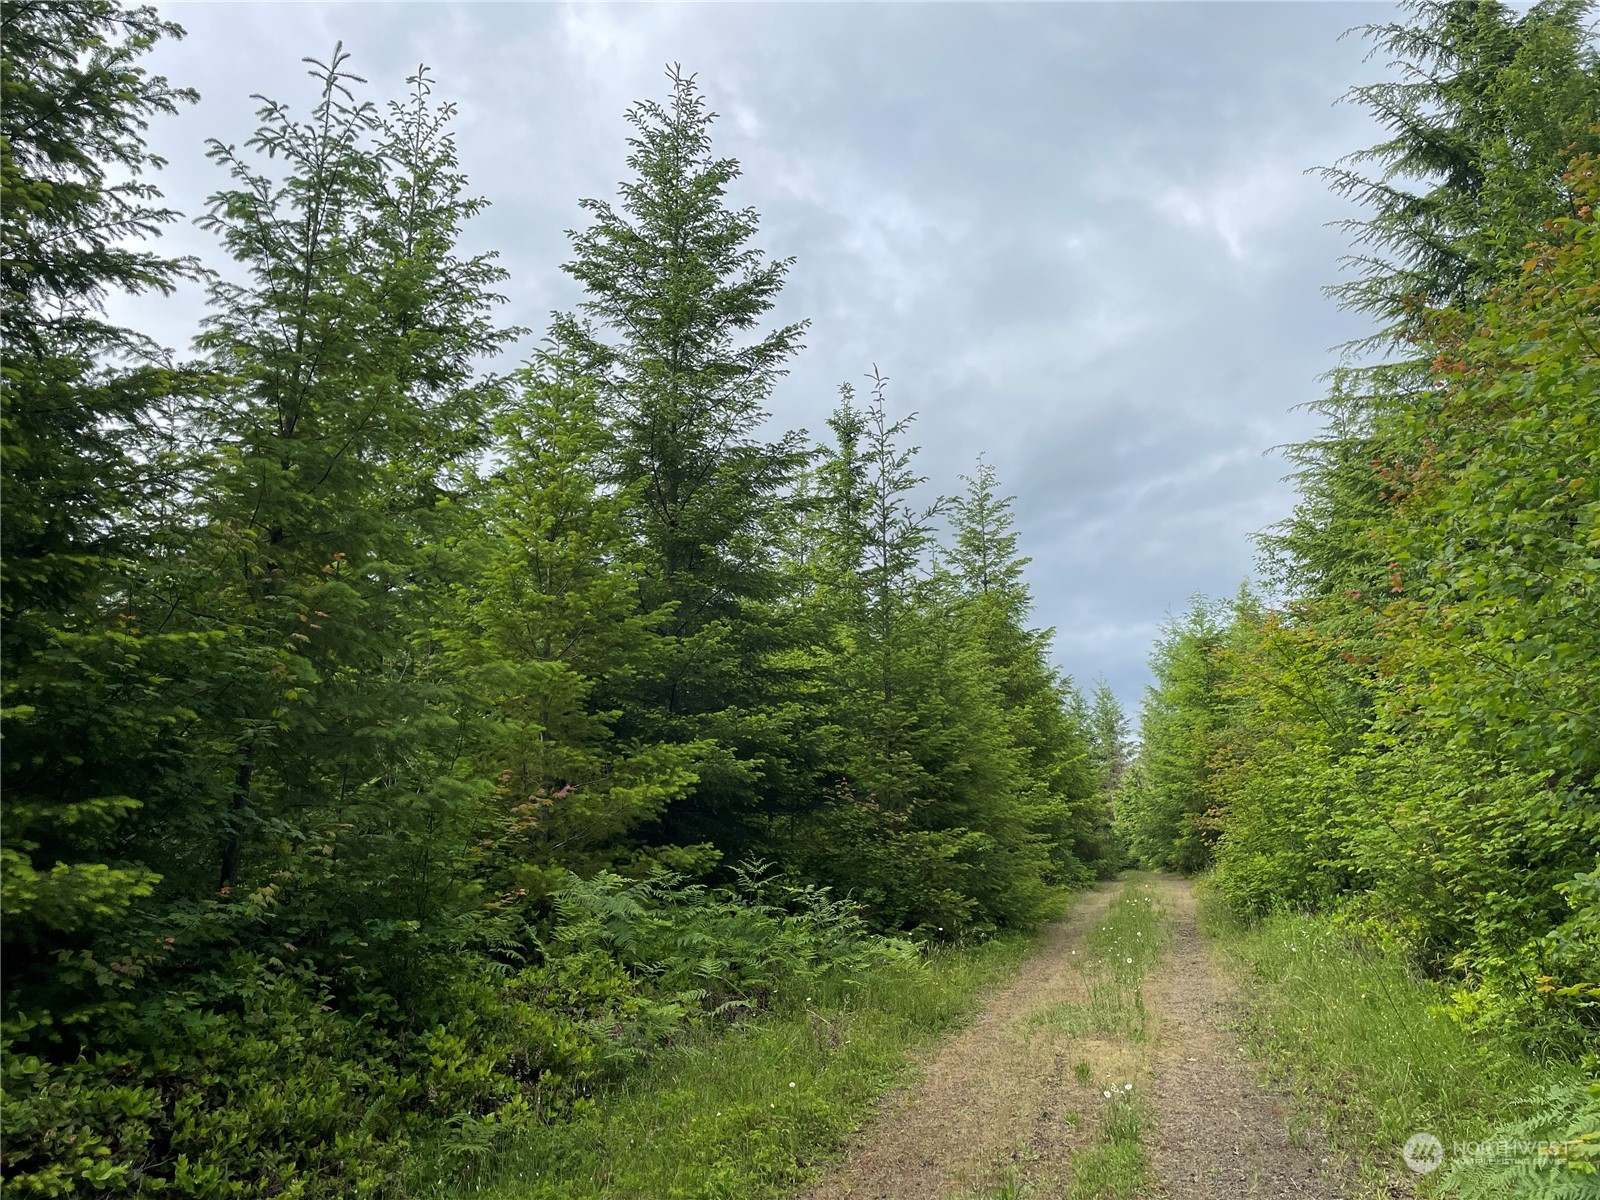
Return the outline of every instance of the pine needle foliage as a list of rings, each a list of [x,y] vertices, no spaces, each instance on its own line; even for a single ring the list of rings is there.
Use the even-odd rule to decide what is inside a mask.
[[[4,8],[4,366],[5,1006],[0,1026],[5,1190],[18,1196],[403,1197],[420,1174],[475,1179],[518,1137],[567,1126],[664,1053],[812,990],[843,997],[877,979],[914,998],[925,944],[1033,927],[1094,865],[1094,796],[1081,698],[1052,665],[1049,631],[1033,630],[1010,503],[985,465],[960,500],[930,504],[878,375],[868,410],[840,407],[833,448],[766,431],[767,405],[807,326],[770,324],[790,262],[757,250],[758,216],[731,203],[740,166],[712,149],[713,114],[693,77],[672,69],[666,98],[631,108],[626,182],[616,203],[589,199],[567,269],[586,295],[518,369],[501,369],[522,329],[496,321],[505,274],[493,255],[462,249],[485,202],[470,190],[451,134],[456,111],[421,67],[391,102],[376,102],[342,46],[308,65],[308,104],[258,97],[257,129],[242,145],[208,143],[220,181],[197,223],[217,238],[216,271],[150,249],[170,213],[146,179],[145,124],[194,98],[137,63],[175,24],[94,1]],[[210,304],[188,365],[102,318],[110,291],[164,291],[202,282]]]

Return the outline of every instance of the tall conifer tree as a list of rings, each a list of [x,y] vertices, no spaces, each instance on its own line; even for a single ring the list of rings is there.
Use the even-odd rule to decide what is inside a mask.
[[[209,567],[184,603],[229,649],[215,660],[206,748],[217,756],[218,798],[202,818],[216,840],[187,837],[178,849],[196,886],[236,891],[293,865],[321,882],[303,892],[304,921],[375,931],[366,941],[379,953],[384,936],[405,943],[451,904],[448,864],[471,824],[473,786],[451,771],[455,740],[450,691],[418,653],[452,574],[440,554],[469,452],[486,444],[485,412],[497,401],[498,383],[478,376],[479,363],[512,336],[489,319],[502,273],[489,254],[466,258],[455,248],[462,228],[484,203],[467,195],[449,128],[453,108],[432,103],[425,73],[411,78],[411,97],[383,111],[360,98],[343,50],[324,63],[308,60],[320,96],[306,119],[279,102],[263,101],[258,129],[243,149],[213,142],[212,158],[229,172],[230,185],[212,197],[207,222],[246,271],[243,281],[218,280],[201,344],[226,382],[206,415],[220,450],[201,497],[203,525],[194,554]]]
[[[1062,677],[1051,661],[1053,630],[1028,628],[1034,602],[1023,574],[1031,559],[1020,554],[1011,497],[1002,495],[994,466],[981,458],[973,476],[962,476],[966,490],[949,501],[952,542],[947,554],[959,591],[958,616],[982,657],[982,671],[992,680],[1014,745],[1022,756],[1025,771],[1019,786],[1026,791],[1030,826],[1049,847],[1056,881],[1078,880],[1105,851],[1102,813],[1096,800],[1097,782],[1091,760],[1092,729],[1085,728],[1079,695],[1071,680]]]
[[[4,926],[8,1001],[29,1002],[33,951],[74,947],[96,927],[114,923],[158,881],[156,873],[127,853],[128,822],[157,789],[155,749],[184,714],[167,687],[189,643],[162,633],[160,613],[141,611],[130,598],[130,579],[144,550],[139,522],[146,495],[159,485],[150,469],[153,411],[190,386],[149,340],[106,319],[102,304],[110,292],[165,293],[197,273],[197,264],[161,255],[147,245],[176,214],[163,206],[148,173],[163,164],[145,145],[148,122],[196,98],[139,63],[160,40],[183,34],[151,8],[123,8],[106,0],[61,4],[21,0],[0,12],[0,239],[0,327],[5,359],[0,378],[0,450],[5,476],[0,524],[0,666],[5,698]]]
[[[762,331],[793,260],[770,260],[751,243],[759,226],[754,210],[730,208],[727,191],[739,174],[738,163],[712,153],[712,114],[693,78],[674,68],[667,102],[643,101],[630,109],[629,171],[617,205],[596,198],[581,202],[592,223],[572,236],[574,256],[565,269],[585,288],[586,298],[575,314],[557,314],[551,339],[591,380],[612,433],[610,482],[636,496],[632,527],[647,551],[640,594],[647,609],[669,608],[661,669],[617,701],[626,711],[621,731],[654,740],[708,742],[694,798],[667,811],[660,836],[669,841],[710,842],[737,854],[762,841],[765,818],[809,789],[803,715],[787,698],[786,680],[776,657],[787,637],[775,609],[785,589],[776,551],[788,490],[809,456],[799,433],[765,441],[760,435],[770,391],[802,344],[804,321]]]
[[[1269,559],[1289,585],[1304,597],[1331,598],[1353,655],[1372,653],[1363,628],[1393,583],[1390,563],[1370,535],[1394,498],[1384,474],[1417,457],[1419,448],[1376,426],[1384,412],[1431,412],[1435,407],[1428,362],[1413,349],[1426,308],[1442,304],[1472,307],[1494,286],[1512,279],[1547,220],[1572,214],[1578,204],[1563,177],[1573,152],[1600,152],[1600,58],[1586,26],[1589,0],[1544,0],[1521,11],[1494,0],[1413,0],[1406,19],[1362,27],[1375,50],[1391,55],[1399,77],[1353,88],[1345,98],[1369,110],[1392,136],[1322,171],[1334,190],[1363,204],[1366,212],[1343,223],[1356,250],[1344,261],[1351,277],[1327,289],[1345,307],[1375,316],[1380,330],[1352,346],[1377,358],[1330,373],[1330,395],[1316,406],[1328,422],[1325,433],[1289,450],[1303,492],[1294,514],[1263,540]]]

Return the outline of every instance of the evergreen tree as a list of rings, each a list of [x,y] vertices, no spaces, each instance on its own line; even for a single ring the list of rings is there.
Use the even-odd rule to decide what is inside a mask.
[[[1081,695],[1051,664],[1050,630],[1035,630],[1009,505],[985,463],[959,499],[923,507],[908,422],[889,418],[881,375],[864,410],[845,388],[828,451],[761,434],[766,406],[806,327],[766,327],[790,263],[753,249],[757,217],[728,203],[738,164],[711,154],[711,115],[692,80],[674,71],[669,101],[637,105],[621,203],[591,202],[568,269],[588,296],[512,384],[482,371],[517,333],[490,319],[503,271],[458,247],[476,213],[442,105],[421,68],[398,103],[367,103],[342,49],[311,67],[318,94],[308,115],[265,97],[244,147],[210,143],[227,178],[202,220],[233,261],[211,284],[198,364],[180,370],[98,308],[108,289],[164,291],[201,270],[144,245],[170,217],[145,179],[144,122],[190,98],[136,64],[173,27],[146,9],[23,1],[3,9],[3,333],[5,802],[5,1020],[0,1031],[8,1193],[399,1195],[415,1148],[477,1164],[514,1132],[586,1105],[595,1087],[687,1027],[862,968],[911,969],[902,946],[867,937],[856,906],[813,885],[849,888],[879,924],[931,937],[1035,924],[1099,852],[1091,735]],[[737,861],[751,851],[781,855],[777,881]],[[724,859],[735,889],[684,884]],[[939,513],[950,514],[952,545],[936,544]]]
[[[77,947],[96,927],[115,921],[157,883],[156,873],[126,853],[127,825],[163,771],[152,750],[184,714],[166,687],[189,645],[129,602],[129,578],[142,551],[138,519],[147,495],[159,485],[150,468],[152,413],[193,383],[164,365],[162,352],[143,336],[107,322],[101,304],[110,291],[168,293],[198,267],[148,248],[162,226],[176,218],[146,175],[163,164],[145,145],[148,121],[196,98],[138,63],[163,38],[182,37],[182,30],[150,9],[93,1],[69,5],[22,1],[0,13],[0,241],[0,329],[5,359],[0,378],[0,451],[5,477],[0,525],[0,671],[4,681],[6,837],[3,858],[8,1013],[38,1000],[35,954]]]
[[[1028,629],[1033,602],[1023,574],[1030,559],[1020,554],[1011,508],[1014,498],[1000,495],[996,469],[981,458],[974,476],[963,476],[966,491],[948,501],[953,540],[947,555],[960,591],[959,621],[977,639],[987,676],[994,682],[1014,746],[1023,754],[1026,786],[1031,789],[1035,829],[1050,847],[1056,882],[1077,881],[1106,854],[1104,823],[1091,756],[1090,731],[1080,717],[1076,690],[1070,680],[1061,678],[1051,661],[1053,629]]]
[[[564,267],[587,291],[580,315],[558,314],[551,335],[597,383],[602,404],[617,428],[614,470],[618,483],[640,486],[639,533],[653,554],[651,586],[678,604],[673,630],[681,637],[719,618],[738,615],[740,601],[768,597],[773,574],[762,534],[778,496],[804,458],[797,434],[769,444],[753,437],[766,417],[765,400],[801,343],[805,322],[785,326],[748,340],[774,304],[792,260],[769,261],[749,243],[759,228],[755,211],[729,209],[725,193],[740,172],[736,160],[713,157],[709,130],[714,119],[692,77],[672,69],[670,102],[643,101],[627,113],[634,130],[626,165],[637,177],[622,185],[620,210],[604,200],[583,200],[592,225],[572,235],[574,259]],[[692,704],[690,697],[668,694],[674,712]]]
[[[1332,290],[1341,301],[1384,322],[1359,348],[1388,360],[1335,371],[1324,434],[1294,450],[1302,493],[1293,516],[1263,544],[1291,598],[1275,612],[1244,593],[1227,614],[1201,607],[1165,632],[1141,726],[1143,748],[1116,801],[1119,825],[1144,861],[1194,869],[1214,857],[1218,891],[1243,912],[1324,905],[1406,947],[1426,971],[1451,979],[1452,1011],[1469,1026],[1575,1057],[1594,1048],[1596,782],[1593,523],[1595,299],[1593,235],[1600,72],[1586,3],[1547,2],[1516,10],[1493,2],[1412,4],[1407,20],[1368,29],[1404,74],[1398,81],[1355,89],[1393,136],[1328,173],[1337,188],[1368,206],[1352,223],[1355,277]]]
[[[1120,799],[1117,811],[1119,830],[1133,855],[1147,866],[1193,872],[1209,865],[1217,832],[1209,765],[1227,710],[1218,655],[1224,624],[1212,607],[1197,599],[1187,614],[1168,623],[1150,661],[1156,681],[1146,691],[1140,723],[1141,756],[1138,782]]]
[[[640,592],[646,609],[668,611],[661,671],[615,701],[626,711],[620,732],[650,740],[704,743],[693,801],[668,808],[659,836],[668,842],[711,842],[738,855],[762,843],[774,814],[796,805],[812,785],[803,712],[786,698],[794,681],[781,666],[786,624],[776,610],[786,587],[776,553],[790,487],[808,457],[799,433],[764,442],[758,435],[771,389],[801,345],[804,322],[761,332],[792,260],[769,260],[750,243],[759,225],[754,211],[730,209],[726,193],[740,172],[736,160],[714,157],[709,133],[714,117],[692,78],[673,68],[668,102],[643,101],[628,112],[631,180],[622,185],[620,205],[593,198],[582,202],[592,224],[572,237],[574,257],[565,268],[587,291],[578,313],[557,315],[550,334],[556,346],[593,382],[601,411],[612,428],[609,482],[636,495],[634,533],[647,549]]]
[[[1031,729],[1028,703],[1043,693],[1060,708],[1054,675],[1032,656],[1038,645],[1019,629],[1007,652],[1021,642],[1021,654],[997,664],[956,578],[936,566],[933,521],[939,506],[918,505],[914,494],[925,480],[914,471],[915,448],[901,443],[911,419],[891,420],[886,411],[885,379],[874,369],[871,400],[862,411],[847,387],[829,423],[837,439],[819,470],[819,591],[832,622],[829,698],[839,718],[842,777],[801,851],[811,872],[864,898],[883,923],[931,934],[1036,920],[1051,866],[1047,840],[1060,813],[1050,788],[1063,774],[1047,721]],[[1025,678],[1031,665],[1036,674],[1013,705],[1004,688]],[[998,590],[990,598],[1001,621],[1015,609],[1014,598],[1001,605]],[[996,578],[1013,578],[1019,566],[996,563]],[[1044,776],[1029,777],[1037,762]]]
[[[582,382],[549,361],[523,373],[522,396],[496,423],[503,464],[484,484],[481,528],[468,536],[469,571],[437,634],[481,716],[476,723],[475,774],[497,780],[496,839],[508,885],[543,895],[564,884],[569,869],[587,874],[624,856],[627,835],[696,782],[691,765],[702,746],[621,744],[612,731],[620,712],[598,708],[597,695],[626,690],[624,683],[658,670],[667,608],[645,613],[639,604],[639,548],[626,527],[636,491],[611,492],[602,481],[607,433]]]
[[[1369,109],[1393,136],[1323,171],[1335,191],[1359,201],[1368,211],[1344,223],[1358,252],[1345,261],[1353,276],[1329,289],[1342,306],[1371,314],[1382,323],[1379,333],[1352,346],[1390,360],[1332,371],[1330,395],[1316,407],[1328,422],[1325,434],[1290,449],[1302,495],[1293,515],[1262,542],[1281,580],[1300,597],[1328,600],[1326,619],[1339,619],[1353,655],[1376,653],[1368,631],[1371,614],[1394,585],[1391,563],[1371,535],[1394,498],[1394,483],[1423,452],[1383,419],[1386,413],[1433,413],[1437,406],[1428,361],[1414,350],[1421,314],[1431,305],[1472,306],[1495,285],[1512,279],[1547,220],[1572,214],[1577,206],[1564,175],[1572,152],[1600,149],[1600,60],[1586,27],[1588,0],[1547,0],[1520,11],[1491,0],[1415,0],[1407,20],[1364,27],[1376,50],[1393,54],[1401,78],[1355,87],[1346,98]]]
[[[933,522],[941,504],[919,507],[913,499],[914,491],[928,480],[911,466],[921,447],[901,445],[899,440],[915,419],[915,413],[891,423],[886,414],[886,380],[874,366],[872,396],[864,418],[863,455],[866,472],[863,554],[859,569],[864,597],[867,645],[881,702],[879,726],[884,762],[893,762],[901,752],[896,702],[907,689],[901,685],[901,674],[918,644],[910,629],[922,598],[923,571],[935,542]],[[839,422],[849,428],[847,417]]]
[[[1337,192],[1359,201],[1369,213],[1344,223],[1358,252],[1346,261],[1356,276],[1330,289],[1343,305],[1405,327],[1424,306],[1470,306],[1513,273],[1529,243],[1539,239],[1545,220],[1574,211],[1573,199],[1563,179],[1572,154],[1600,149],[1593,115],[1600,111],[1600,58],[1585,22],[1592,6],[1587,0],[1545,0],[1519,10],[1494,0],[1407,0],[1408,19],[1363,26],[1375,53],[1392,55],[1400,78],[1353,87],[1345,98],[1368,109],[1393,136],[1321,172]]]
[[[497,384],[476,378],[477,363],[513,336],[489,321],[501,272],[489,254],[465,259],[454,248],[463,224],[483,206],[466,194],[449,129],[452,107],[432,105],[426,75],[413,76],[411,98],[383,112],[356,97],[345,53],[338,47],[326,64],[309,60],[320,97],[307,120],[268,100],[245,151],[213,142],[211,156],[230,173],[231,186],[213,196],[206,223],[246,270],[244,282],[216,281],[201,343],[228,381],[205,415],[220,451],[201,498],[201,529],[183,603],[225,647],[212,663],[205,750],[216,757],[216,795],[195,817],[216,841],[187,836],[171,850],[196,890],[232,893],[285,870],[307,873],[298,917],[308,928],[371,929],[371,953],[409,945],[455,911],[453,860],[472,821],[474,785],[455,776],[457,736],[449,687],[417,653],[452,574],[441,552],[468,453],[485,444],[484,413],[497,397]]]
[[[1097,680],[1088,702],[1078,708],[1090,747],[1090,770],[1095,782],[1097,798],[1094,845],[1098,853],[1097,870],[1104,875],[1122,864],[1126,848],[1119,845],[1115,827],[1115,817],[1121,792],[1127,781],[1132,762],[1133,749],[1127,716],[1111,687],[1103,678]]]
[[[1129,759],[1129,731],[1127,719],[1120,703],[1108,682],[1098,678],[1090,697],[1089,720],[1098,785],[1102,793],[1109,795],[1117,791],[1127,770]]]
[[[149,408],[171,383],[157,367],[161,352],[143,336],[105,321],[101,305],[109,291],[168,293],[199,270],[194,262],[166,257],[143,246],[178,214],[159,206],[161,193],[145,176],[165,163],[148,151],[144,136],[149,120],[197,97],[147,73],[137,62],[164,37],[182,37],[182,29],[148,8],[122,9],[110,2],[63,5],[24,0],[5,9],[0,184],[3,188],[0,329],[6,358],[1,384],[6,482],[3,530],[6,665],[12,667],[48,640],[47,624],[100,608],[105,573],[126,556],[126,521],[142,487],[137,458]],[[134,360],[134,369],[112,369],[114,359]]]
[[[992,464],[980,457],[974,476],[961,476],[967,491],[950,501],[954,539],[947,556],[967,595],[992,599],[1008,615],[1021,620],[1029,602],[1022,572],[1031,559],[1018,556],[1018,540],[1010,510],[1014,498],[999,496],[997,474]]]

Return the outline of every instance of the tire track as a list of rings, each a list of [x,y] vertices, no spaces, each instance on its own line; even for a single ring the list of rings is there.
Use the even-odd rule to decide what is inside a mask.
[[[1103,885],[1079,898],[1067,917],[1044,930],[1039,946],[1009,983],[991,994],[977,1022],[932,1052],[916,1085],[888,1097],[860,1147],[802,1196],[805,1200],[928,1200],[992,1183],[1014,1165],[1041,1177],[1056,1176],[1088,1133],[1068,1118],[1068,1113],[1092,1111],[1087,1088],[1073,1077],[1069,1055],[1072,1039],[1028,1028],[1028,1018],[1046,1005],[1083,1000],[1084,978],[1073,966],[1073,954],[1122,885]]]

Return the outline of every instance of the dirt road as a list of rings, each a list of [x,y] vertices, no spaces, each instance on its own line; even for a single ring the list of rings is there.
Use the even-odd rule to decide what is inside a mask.
[[[929,1053],[919,1085],[888,1097],[857,1150],[806,1193],[806,1200],[938,1200],[954,1197],[1081,1198],[1130,1194],[1150,1200],[1238,1200],[1285,1197],[1336,1200],[1352,1195],[1330,1178],[1316,1136],[1289,1137],[1284,1101],[1265,1086],[1230,1030],[1238,1008],[1229,982],[1196,930],[1189,882],[1167,876],[1137,875],[1081,896],[1067,917],[1045,931],[1038,948],[1009,983],[992,993],[974,1025]],[[1164,947],[1146,959],[1122,951],[1147,933]]]

